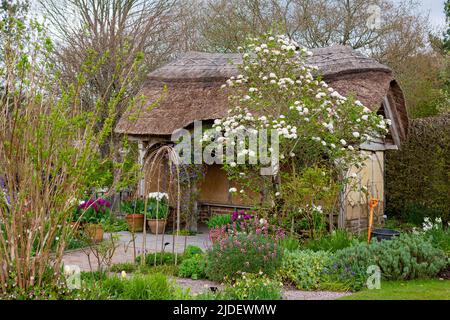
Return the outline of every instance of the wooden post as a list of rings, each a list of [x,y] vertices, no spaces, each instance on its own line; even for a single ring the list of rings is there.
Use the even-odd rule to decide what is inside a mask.
[[[141,173],[143,172],[144,164],[145,151],[144,144],[142,140],[139,140],[138,145],[138,151],[139,149],[138,158],[138,163],[140,167],[140,171]],[[143,197],[144,195],[145,197],[145,180],[143,176],[142,176],[139,181],[138,190],[138,195]]]

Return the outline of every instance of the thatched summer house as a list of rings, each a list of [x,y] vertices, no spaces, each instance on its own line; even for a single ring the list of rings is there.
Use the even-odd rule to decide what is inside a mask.
[[[124,115],[115,128],[115,133],[126,134],[132,139],[138,140],[140,148],[140,160],[143,164],[147,152],[165,143],[170,143],[170,137],[174,130],[181,128],[188,128],[197,120],[208,122],[226,116],[229,109],[227,95],[219,88],[229,77],[238,75],[236,65],[241,64],[241,56],[237,54],[222,54],[190,52],[150,73],[142,94],[147,97],[146,105],[156,104],[154,108],[143,108],[137,119],[130,120],[129,115]],[[403,93],[389,68],[345,46],[335,46],[327,48],[315,49],[308,63],[318,66],[323,79],[332,87],[343,95],[353,95],[368,107],[392,121],[391,131],[387,139],[361,146],[361,152],[368,152],[371,156],[364,169],[357,171],[360,182],[360,190],[367,188],[372,195],[381,201],[376,218],[378,222],[382,221],[384,202],[384,151],[391,149],[397,149],[405,138],[408,130],[408,120]],[[230,183],[220,166],[213,165],[208,167],[205,179],[201,184],[197,207],[202,219],[212,214],[245,207],[245,203],[229,194]],[[339,227],[359,230],[366,227],[368,209],[366,193],[359,191],[350,193],[337,218]]]

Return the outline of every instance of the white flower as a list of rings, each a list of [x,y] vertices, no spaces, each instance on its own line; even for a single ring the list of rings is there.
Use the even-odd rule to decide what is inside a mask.
[[[234,166],[235,168],[237,164],[236,163],[236,162],[232,162],[231,161],[230,166],[234,168]]]
[[[360,133],[358,132],[353,132],[352,135],[356,138],[360,137]]]
[[[364,115],[360,118],[362,118],[362,120],[367,121],[368,119],[368,115]]]
[[[350,151],[354,151],[354,147],[352,146],[348,146],[348,148]]]
[[[262,218],[259,220],[259,222],[262,226],[263,225],[267,223],[267,220],[266,220]]]
[[[341,138],[340,143],[345,146],[347,144],[346,140],[342,139]]]
[[[152,199],[156,199],[158,201],[162,200],[164,198],[168,199],[168,195],[167,193],[157,192],[153,192],[148,194],[148,198]]]
[[[269,76],[271,78],[276,78],[277,76],[276,77],[275,73],[270,73]]]
[[[295,157],[295,153],[294,152],[290,152],[290,157]]]
[[[237,189],[233,187],[229,189],[229,193],[236,193],[237,191]]]
[[[255,92],[259,90],[256,88],[251,87],[250,89],[249,87],[249,92]]]
[[[242,194],[245,192],[242,188],[240,191],[241,195]]]
[[[276,192],[275,195],[277,197],[281,196],[280,195],[280,192]]]

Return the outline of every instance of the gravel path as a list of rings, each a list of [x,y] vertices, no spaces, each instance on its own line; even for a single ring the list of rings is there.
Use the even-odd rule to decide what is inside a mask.
[[[285,289],[283,293],[283,299],[288,300],[335,300],[342,297],[347,296],[352,294],[350,293],[335,292],[323,291],[302,291],[294,289]],[[196,280],[181,278],[175,278],[177,285],[178,285],[184,288],[190,288],[190,294],[197,294],[209,291],[211,287],[217,287],[219,290],[223,288],[220,284],[207,280]]]
[[[112,259],[112,264],[130,262],[134,261],[134,252],[132,237],[131,233],[127,232],[118,232],[119,240],[117,244],[117,248]],[[74,265],[80,267],[81,271],[91,271],[87,254],[90,253],[92,266],[94,270],[97,268],[96,260],[89,248],[66,252],[63,257],[63,261],[65,265]],[[185,246],[190,245],[198,246],[204,250],[210,245],[209,235],[206,231],[193,236],[180,236],[176,239],[174,249],[177,253],[183,253]],[[157,238],[155,235],[148,233],[146,239],[146,248],[147,252],[161,251],[163,237],[160,234]],[[135,245],[136,243],[136,254],[138,255],[142,252],[143,238],[142,233],[136,234]],[[173,236],[166,234],[164,237],[164,243],[168,243],[166,250],[168,252],[172,252]],[[109,238],[109,234],[104,234],[105,239]]]
[[[285,290],[283,295],[285,300],[335,300],[342,297],[347,296],[352,294],[350,293],[337,292],[323,291],[303,291],[292,289]]]

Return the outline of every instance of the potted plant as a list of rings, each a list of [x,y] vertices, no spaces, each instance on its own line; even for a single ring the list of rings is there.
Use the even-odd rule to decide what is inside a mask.
[[[125,202],[121,203],[121,208],[122,212],[126,214],[125,219],[128,225],[128,230],[131,232],[142,232],[144,227],[144,201],[141,199],[136,199],[138,200]]]
[[[94,242],[101,242],[103,239],[103,224],[110,216],[110,210],[111,204],[105,199],[100,198],[98,199],[90,199],[87,201],[81,203],[78,208],[81,217],[80,221],[83,223],[85,232]]]
[[[167,193],[154,192],[149,194],[149,198],[147,204],[147,209],[146,213],[147,217],[147,223],[152,233],[156,234],[161,234],[165,232],[165,228],[167,223],[167,219],[169,212],[169,208],[168,197]]]
[[[207,225],[209,229],[210,240],[214,243],[216,242],[222,233],[222,232],[226,231],[226,226],[232,222],[232,218],[230,214],[220,214],[218,215],[214,215],[208,220]]]

